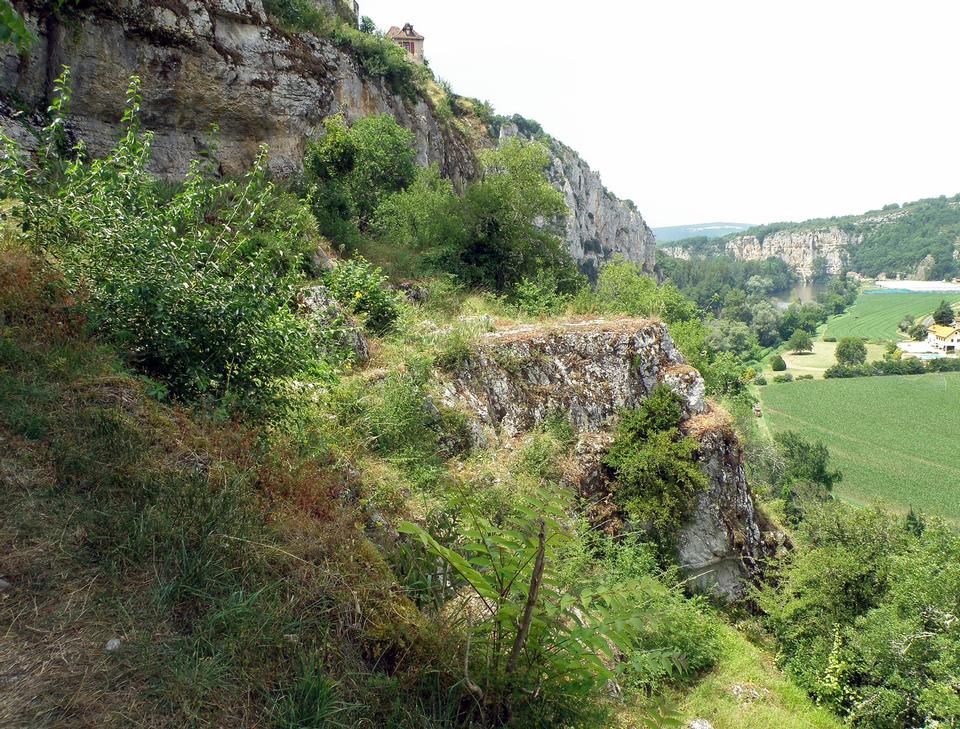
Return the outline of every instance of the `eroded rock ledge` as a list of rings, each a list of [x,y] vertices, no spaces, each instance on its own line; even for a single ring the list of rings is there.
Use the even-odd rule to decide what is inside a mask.
[[[510,437],[533,428],[555,413],[565,414],[579,431],[591,432],[603,429],[620,408],[636,406],[664,381],[684,397],[687,417],[705,411],[703,379],[685,361],[674,345],[664,323],[637,319],[571,321],[543,327],[533,325],[487,334],[467,360],[453,372],[443,391],[444,403],[468,411],[485,426]]]
[[[683,429],[700,443],[698,460],[710,483],[688,515],[678,540],[678,560],[696,590],[715,592],[730,600],[742,596],[748,583],[759,576],[765,561],[783,541],[756,507],[745,475],[742,452],[728,414],[705,400],[703,378],[686,364],[663,323],[647,319],[569,321],[545,326],[525,326],[486,335],[441,386],[443,403],[469,413],[486,439],[509,438],[531,430],[553,414],[565,414],[581,434],[567,479],[588,505],[589,517],[598,525],[616,534],[625,524],[612,499],[613,477],[602,461],[612,441],[611,429],[620,408],[638,406],[661,382],[668,385],[683,398],[685,417]]]

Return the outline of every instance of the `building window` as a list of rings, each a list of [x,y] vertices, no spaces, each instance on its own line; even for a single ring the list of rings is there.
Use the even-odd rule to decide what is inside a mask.
[[[413,41],[402,41],[401,44],[404,49],[413,54],[415,49]]]

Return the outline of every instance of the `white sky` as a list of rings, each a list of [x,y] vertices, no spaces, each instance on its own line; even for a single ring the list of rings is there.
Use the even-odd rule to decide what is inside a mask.
[[[578,150],[617,196],[634,199],[648,223],[655,226],[717,221],[760,223],[861,212],[891,203],[960,192],[960,0],[593,0],[589,2],[535,0],[361,0],[361,14],[371,16],[381,30],[410,21],[426,37],[425,52],[437,76],[449,80],[458,93],[490,100],[500,114],[519,113],[539,121],[546,131]]]

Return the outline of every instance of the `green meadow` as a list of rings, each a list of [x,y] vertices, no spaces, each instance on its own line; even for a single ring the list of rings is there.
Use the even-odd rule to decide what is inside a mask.
[[[911,507],[960,524],[960,372],[928,375],[819,380],[767,385],[759,389],[765,422],[773,432],[793,430],[822,441],[829,447],[834,466],[843,472],[843,480],[836,489],[837,496],[862,505],[882,504],[904,512]]]
[[[842,314],[829,320],[822,330],[823,337],[836,337],[854,336],[871,340],[898,339],[898,324],[908,315],[917,318],[930,315],[943,299],[955,304],[960,301],[960,295],[945,293],[883,293],[879,294],[863,292],[856,302]]]

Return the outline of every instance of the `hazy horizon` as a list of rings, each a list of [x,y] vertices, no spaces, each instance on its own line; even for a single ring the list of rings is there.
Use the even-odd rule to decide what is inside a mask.
[[[832,2],[817,0],[794,6],[751,0],[733,0],[724,4],[681,0],[670,4],[593,2],[583,14],[581,3],[495,0],[452,6],[439,0],[361,0],[360,11],[383,29],[411,21],[426,38],[425,50],[434,72],[461,94],[489,100],[500,114],[519,113],[539,121],[547,132],[578,150],[615,195],[634,200],[650,226],[661,227],[730,220],[763,223],[860,213],[889,204],[960,193],[960,105],[952,76],[960,65],[960,47],[954,37],[960,24],[960,3],[928,0],[905,5],[891,0]]]

